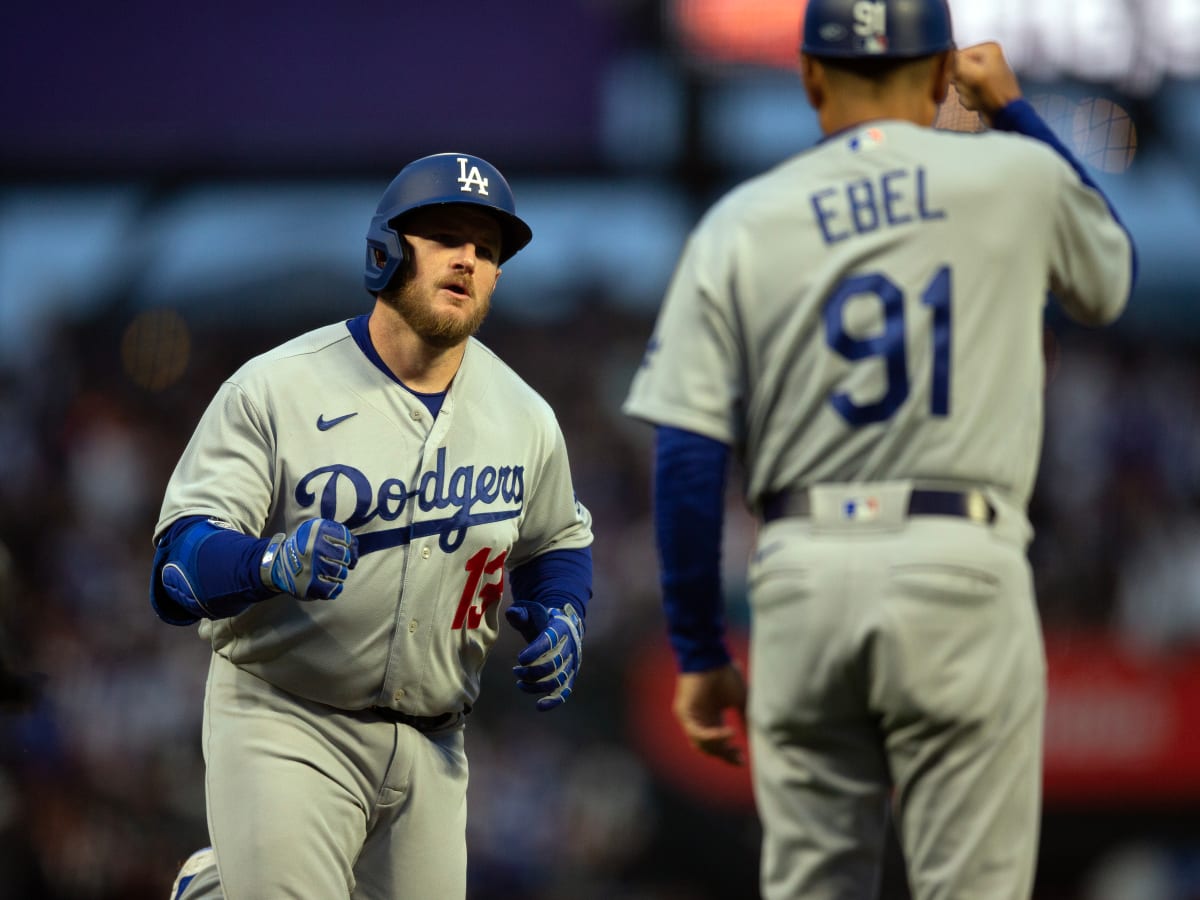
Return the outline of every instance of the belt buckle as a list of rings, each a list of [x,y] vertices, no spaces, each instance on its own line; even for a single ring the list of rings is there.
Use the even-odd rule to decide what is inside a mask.
[[[980,524],[989,524],[994,518],[995,513],[984,494],[978,490],[970,490],[964,494],[964,511],[968,519]]]

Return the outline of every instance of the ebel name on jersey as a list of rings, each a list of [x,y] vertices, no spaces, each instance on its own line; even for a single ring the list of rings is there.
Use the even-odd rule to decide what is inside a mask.
[[[362,471],[352,466],[333,464],[315,469],[299,479],[294,496],[301,509],[319,503],[319,516],[340,521],[353,531],[377,519],[390,522],[400,518],[411,500],[422,513],[450,509],[454,512],[448,517],[420,520],[401,527],[359,534],[359,555],[409,543],[418,538],[439,535],[439,547],[448,554],[460,548],[470,527],[517,517],[523,510],[524,466],[459,466],[447,472],[446,448],[438,448],[435,467],[417,475],[409,487],[401,478],[387,478],[376,488]],[[353,508],[349,516],[338,518],[338,498],[353,499]],[[482,512],[473,511],[476,505],[493,506],[499,503],[506,508]]]

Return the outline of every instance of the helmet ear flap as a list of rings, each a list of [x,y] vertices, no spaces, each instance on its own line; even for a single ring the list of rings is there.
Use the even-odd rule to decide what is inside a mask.
[[[365,274],[365,283],[367,291],[373,296],[391,287],[399,280],[408,276],[412,266],[411,250],[406,240],[393,228],[392,223],[381,221],[377,217],[373,221],[367,239]]]

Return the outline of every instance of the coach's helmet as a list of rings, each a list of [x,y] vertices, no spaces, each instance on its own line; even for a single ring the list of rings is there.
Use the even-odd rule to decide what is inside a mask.
[[[808,0],[804,18],[801,51],[815,57],[852,58],[890,58],[901,59],[928,56],[953,48],[951,16],[947,0]]]
[[[368,292],[375,294],[385,289],[405,264],[407,249],[398,220],[413,210],[434,205],[469,204],[482,207],[493,215],[500,227],[501,241],[499,263],[503,264],[531,240],[532,232],[529,226],[517,216],[512,191],[502,174],[491,164],[479,157],[463,153],[441,153],[415,160],[403,168],[384,191],[368,229],[364,280]]]

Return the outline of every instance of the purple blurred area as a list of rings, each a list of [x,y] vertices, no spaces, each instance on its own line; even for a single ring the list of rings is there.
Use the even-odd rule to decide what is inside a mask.
[[[396,165],[396,161],[469,144],[480,155],[550,164],[591,159],[595,152],[599,76],[612,48],[612,19],[600,13],[601,4],[457,2],[453,4],[379,2],[327,3],[305,0],[284,4],[255,0],[177,5],[131,0],[120,3],[13,3],[2,15],[0,31],[0,163],[19,171],[129,171],[309,169]]]

